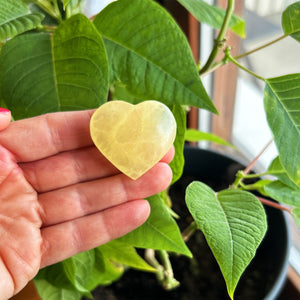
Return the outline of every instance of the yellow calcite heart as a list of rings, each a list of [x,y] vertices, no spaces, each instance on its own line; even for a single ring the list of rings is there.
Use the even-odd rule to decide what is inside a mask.
[[[123,173],[133,179],[137,179],[152,167],[166,154],[173,144],[176,134],[176,122],[172,113],[167,106],[157,101],[151,100],[142,102],[136,105],[133,105],[127,102],[116,100],[107,102],[98,108],[93,115],[90,122],[91,137],[95,145],[106,158]]]

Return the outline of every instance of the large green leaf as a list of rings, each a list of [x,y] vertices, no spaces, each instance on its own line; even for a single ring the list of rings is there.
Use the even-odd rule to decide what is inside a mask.
[[[295,39],[299,42],[300,42],[300,1],[298,1],[288,6],[284,11],[282,15],[282,26],[285,34],[289,35]]]
[[[264,105],[269,126],[273,133],[276,145],[279,152],[280,160],[288,175],[298,186],[300,183],[300,154],[299,150],[300,142],[300,73],[296,73],[266,80],[265,94],[264,99]]]
[[[196,222],[197,226],[202,230],[209,245],[219,265],[226,282],[229,295],[233,299],[233,294],[240,277],[254,256],[259,245],[264,237],[267,227],[266,217],[263,207],[256,197],[248,192],[237,190],[225,190],[220,192],[216,195],[214,191],[206,185],[200,182],[193,182],[188,187],[186,193],[186,202],[189,209]]]
[[[76,15],[60,25],[52,36],[44,33],[36,34],[25,34],[12,39],[4,45],[0,54],[0,94],[16,119],[34,116],[51,111],[84,109],[97,107],[107,99],[108,87],[108,67],[105,49],[101,37],[90,21],[84,15]]]
[[[28,9],[25,4],[24,4],[19,0],[0,0],[0,42],[13,37],[26,31],[32,30],[40,25],[44,17],[41,13],[31,13]]]
[[[115,263],[123,264],[131,267],[137,269],[145,271],[155,271],[155,269],[148,264],[140,257],[135,248],[131,245],[124,243],[119,240],[114,240],[112,241],[99,247],[99,249],[105,257],[107,259]]]
[[[165,250],[183,254],[187,256],[191,257],[192,255],[182,239],[181,234],[177,225],[175,221],[171,216],[169,210],[166,205],[163,199],[158,195],[153,195],[149,200],[151,207],[151,213],[147,221],[141,226],[132,232],[121,238],[120,240],[127,243],[139,248],[149,248],[157,250]]]
[[[222,25],[225,15],[225,11],[217,6],[210,5],[206,2],[202,0],[176,0],[180,3],[199,21],[207,24],[216,29],[220,29]],[[235,15],[233,15],[230,21],[229,26],[230,29],[241,37],[245,37],[245,21],[239,17]]]
[[[216,111],[202,84],[188,43],[185,36],[173,19],[162,7],[152,0],[120,0],[112,3],[99,13],[93,22],[103,36],[109,59],[111,82],[120,80],[126,85],[126,89],[133,95],[144,98],[159,100],[168,105],[179,104],[191,105],[207,109],[216,113]]]

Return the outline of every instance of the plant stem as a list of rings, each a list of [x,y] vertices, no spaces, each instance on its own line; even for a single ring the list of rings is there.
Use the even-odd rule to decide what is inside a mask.
[[[247,56],[258,51],[267,47],[287,37],[289,35],[285,35],[285,34],[281,36],[280,37],[273,40],[252,50],[238,55],[233,57],[233,59],[237,60]],[[220,67],[228,63],[231,60],[228,60],[226,56],[219,62],[213,64],[209,69],[203,72],[203,70],[201,70],[200,77],[203,77],[211,73]]]
[[[286,212],[291,213],[291,209],[290,209],[275,202],[265,199],[261,197],[257,197],[258,200],[262,203],[271,207],[285,211],[288,211]]]
[[[152,249],[146,249],[145,256],[145,257],[149,264],[153,266],[157,271],[156,273],[157,279],[162,286],[167,290],[170,290],[175,288],[179,286],[179,282],[174,278],[174,275],[171,263],[167,251],[163,250],[158,251],[162,264],[159,263],[155,256],[155,251]]]
[[[289,35],[285,35],[285,34],[281,36],[280,37],[273,40],[267,43],[252,50],[236,56],[235,55],[234,59],[239,59],[249,55],[256,52],[269,46],[276,43],[277,42],[287,37]]]
[[[271,144],[273,141],[273,139],[267,143],[267,144],[260,152],[250,163],[245,169],[244,171],[239,171],[236,176],[236,178],[232,186],[232,188],[238,188],[238,187],[246,177],[250,178],[249,177],[248,173],[252,170],[254,166],[262,155],[267,149]],[[253,175],[253,176],[258,177],[257,175]]]
[[[189,226],[182,232],[182,237],[185,242],[189,240],[189,239],[197,229],[197,225],[195,221],[194,221],[192,222],[191,222]]]
[[[225,40],[225,35],[229,26],[229,23],[231,18],[234,11],[235,0],[228,0],[228,2],[226,12],[221,29],[216,39],[215,38],[214,46],[206,63],[200,71],[200,75],[204,74],[205,73],[210,69],[214,62],[220,50],[224,46]]]
[[[179,286],[179,282],[174,278],[174,275],[171,263],[167,251],[163,250],[159,250],[158,252],[160,256],[160,258],[162,262],[164,267],[164,271],[165,279],[163,285],[163,286],[166,290],[170,290],[175,288]]]
[[[267,80],[266,79],[262,77],[250,70],[243,66],[233,57],[231,55],[229,52],[230,50],[230,48],[227,48],[225,51],[225,55],[227,59],[233,63],[241,69],[253,76],[263,81]]]

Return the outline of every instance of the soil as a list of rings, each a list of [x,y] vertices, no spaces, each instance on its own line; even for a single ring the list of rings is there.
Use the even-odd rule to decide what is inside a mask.
[[[180,281],[180,286],[174,290],[170,291],[165,291],[157,282],[155,275],[151,273],[142,272],[130,269],[126,271],[122,278],[110,286],[104,287],[98,287],[93,293],[95,300],[161,300],[159,299],[170,300],[176,299],[185,300],[226,300],[230,299],[228,296],[225,283],[219,268],[208,246],[202,233],[198,230],[187,243],[187,244],[194,256],[194,260],[183,256],[171,255],[171,260],[176,280]],[[266,236],[255,257],[244,273],[235,292],[235,300],[260,300],[264,298],[278,273],[278,266],[277,262],[281,254],[276,255],[274,248],[270,251],[267,248],[274,236],[281,234],[277,229],[273,230],[269,228]],[[186,187],[192,180],[199,179],[189,175],[185,175],[170,189],[170,195],[173,202],[173,210],[181,216],[178,222],[180,229],[185,229],[192,219],[184,203],[184,195]],[[202,180],[216,190],[225,188],[231,183],[236,170],[242,166],[235,164],[230,164],[226,169],[219,173],[219,180],[210,181],[209,178]],[[277,211],[268,209],[268,214],[277,214]],[[272,260],[267,260],[265,256],[270,256]],[[274,251],[275,257],[272,257]]]

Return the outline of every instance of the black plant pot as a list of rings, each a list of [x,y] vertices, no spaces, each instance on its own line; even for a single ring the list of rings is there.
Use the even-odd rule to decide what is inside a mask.
[[[171,261],[174,269],[175,277],[181,283],[180,287],[172,291],[165,291],[158,284],[154,275],[150,273],[145,273],[132,270],[127,271],[120,280],[108,287],[99,287],[94,292],[95,299],[116,299],[120,300],[161,299],[167,300],[171,299],[190,300],[224,300],[228,299],[225,283],[218,266],[201,232],[197,231],[189,241],[188,246],[194,255],[192,260],[182,256],[171,256]],[[283,212],[266,206],[268,222],[268,231],[255,257],[241,278],[235,293],[235,300],[273,300],[277,298],[285,282],[288,264],[288,257],[290,245],[290,239],[287,219]],[[191,221],[191,217],[185,205],[184,196],[186,187],[192,180],[199,180],[211,186],[215,191],[228,187],[233,181],[237,171],[244,168],[241,164],[231,158],[215,152],[192,147],[185,147],[185,163],[184,176],[169,190],[175,212],[180,215],[179,225],[183,230]]]

